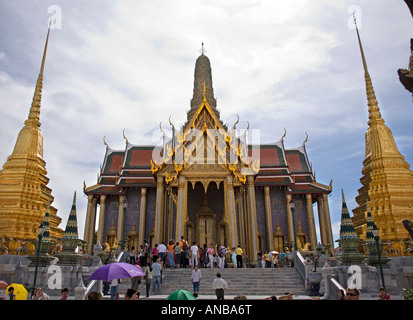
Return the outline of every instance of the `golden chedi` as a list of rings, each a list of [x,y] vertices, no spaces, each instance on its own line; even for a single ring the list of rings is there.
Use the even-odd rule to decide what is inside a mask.
[[[363,63],[368,107],[368,127],[365,137],[365,157],[363,164],[361,183],[362,187],[358,190],[359,194],[356,198],[358,207],[353,210],[354,216],[353,221],[358,237],[366,241],[367,221],[367,205],[371,210],[371,216],[380,231],[380,238],[384,246],[384,251],[391,255],[410,255],[407,249],[410,237],[402,221],[408,219],[413,220],[413,173],[410,169],[410,165],[406,162],[404,157],[399,151],[392,133],[390,129],[382,118],[368,70],[358,30],[356,28]]]
[[[43,219],[47,205],[53,202],[54,198],[51,193],[51,189],[47,185],[49,181],[43,157],[43,137],[40,127],[40,114],[43,80],[43,74],[50,29],[46,41],[40,72],[37,81],[29,115],[17,138],[14,149],[0,172],[0,238],[4,238],[6,247],[10,241],[33,240],[37,239],[39,225]],[[50,205],[50,217],[51,239],[54,240],[63,236],[63,230],[57,228],[62,219],[57,216],[57,209]]]

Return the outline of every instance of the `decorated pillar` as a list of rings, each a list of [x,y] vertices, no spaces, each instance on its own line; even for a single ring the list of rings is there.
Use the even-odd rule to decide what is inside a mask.
[[[247,176],[247,189],[248,215],[247,220],[248,218],[248,226],[251,232],[247,236],[248,251],[247,253],[249,261],[255,261],[257,250],[258,231],[257,227],[256,208],[255,193],[255,189],[254,176]]]
[[[106,197],[105,195],[101,195],[100,198],[100,209],[99,222],[98,235],[97,239],[98,243],[103,244],[104,242],[103,236],[104,231],[104,227],[105,209],[105,205]]]
[[[239,203],[238,201],[239,217],[239,234],[238,236],[239,242],[240,245],[241,243],[241,247],[245,247],[246,243],[245,239],[246,237],[245,233],[246,227],[245,228],[246,223],[245,222],[247,209],[246,208],[246,196],[245,189],[243,186],[240,188]]]
[[[238,246],[237,228],[236,205],[235,201],[235,197],[233,185],[233,177],[229,175],[224,183],[225,199],[225,205],[227,228],[227,237],[228,235],[227,243],[231,248]]]
[[[307,213],[308,215],[309,233],[311,246],[313,251],[316,248],[317,244],[317,240],[315,224],[313,208],[312,199],[312,194],[306,194]]]
[[[266,220],[266,224],[267,232],[266,230],[267,238],[267,248],[270,250],[274,249],[273,244],[273,234],[272,229],[273,231],[271,212],[271,206],[270,189],[267,185],[264,189],[265,197],[265,208]]]
[[[291,244],[292,241],[294,241],[294,228],[292,216],[292,213],[289,205],[292,198],[292,194],[288,193],[285,194],[286,198],[286,202],[287,220],[288,240]]]
[[[91,216],[90,217],[88,233],[88,238],[87,242],[88,246],[88,253],[90,256],[93,252],[93,244],[95,228],[97,211],[97,198],[92,196]]]
[[[125,197],[124,195],[120,195],[119,197],[118,214],[117,234],[118,240],[119,242],[124,240],[126,237],[126,235],[124,233],[124,218],[125,220],[124,213],[124,201]]]
[[[321,238],[321,242],[324,246],[325,243],[326,245],[328,241],[326,234],[326,229],[324,215],[324,208],[322,196],[319,196],[317,199],[317,205],[319,221],[320,232]]]
[[[330,252],[334,252],[334,243],[331,225],[331,221],[329,209],[327,194],[323,194],[324,217],[326,232],[326,236],[327,244],[331,245],[330,249],[329,250]]]
[[[177,211],[177,217],[176,226],[175,239],[180,239],[183,234],[184,236],[185,229],[185,225],[187,217],[187,180],[184,176],[180,176],[179,179],[178,184],[178,188]]]
[[[92,221],[91,222],[92,210],[93,197],[92,195],[88,195],[88,202],[86,216],[86,220],[84,232],[84,242],[85,240],[88,244],[89,242],[89,231],[91,227]]]
[[[141,188],[141,192],[140,209],[139,228],[139,239],[138,246],[142,244],[145,239],[145,233],[146,213],[146,200],[147,188]]]
[[[164,177],[162,176],[157,176],[157,186],[156,201],[155,222],[154,230],[155,232],[155,236],[154,241],[159,244],[161,241],[161,235],[163,234],[162,229],[163,231],[163,214],[164,192]]]

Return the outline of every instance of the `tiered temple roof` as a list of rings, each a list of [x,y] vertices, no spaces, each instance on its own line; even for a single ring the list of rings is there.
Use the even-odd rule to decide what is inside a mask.
[[[316,182],[306,151],[305,144],[297,148],[289,149],[285,149],[283,139],[279,141],[271,144],[264,144],[259,146],[260,150],[260,169],[255,179],[256,186],[283,186],[290,187],[293,193],[330,193],[332,187]],[[124,150],[115,150],[107,147],[97,184],[89,187],[85,189],[86,194],[119,194],[121,187],[156,187],[156,182],[151,170],[151,163],[153,151],[156,146],[138,146],[127,142]],[[254,147],[250,145],[248,147],[250,151]]]

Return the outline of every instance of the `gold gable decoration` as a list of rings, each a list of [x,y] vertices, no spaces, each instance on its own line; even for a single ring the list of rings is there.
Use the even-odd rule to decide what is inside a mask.
[[[199,152],[201,146],[207,149],[208,141],[214,146],[213,150],[215,153],[215,161],[225,166],[234,176],[236,180],[244,184],[247,182],[246,174],[243,174],[243,169],[249,169],[248,172],[256,174],[260,171],[260,164],[259,159],[249,162],[246,156],[245,148],[249,148],[244,143],[240,143],[240,138],[236,136],[236,126],[239,122],[239,117],[229,132],[220,122],[204,97],[203,101],[188,124],[184,131],[176,131],[169,118],[169,122],[172,127],[173,137],[164,146],[164,152],[162,162],[158,164],[156,161],[151,160],[151,169],[153,174],[164,169],[165,181],[168,184],[177,180],[179,173],[184,169],[188,167],[192,162],[195,151]],[[249,127],[249,122],[248,127],[243,136],[245,137]],[[160,126],[161,130],[165,138],[165,134]],[[204,149],[204,161],[206,152]],[[206,146],[203,140],[207,141]],[[218,143],[215,143],[217,138]]]

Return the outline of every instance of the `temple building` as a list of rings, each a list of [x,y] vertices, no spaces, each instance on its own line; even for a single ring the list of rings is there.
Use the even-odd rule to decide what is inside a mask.
[[[408,255],[407,249],[410,239],[408,231],[403,224],[403,220],[413,219],[413,173],[404,157],[399,151],[391,130],[382,118],[368,69],[358,29],[356,28],[359,46],[363,63],[368,107],[368,127],[365,137],[365,158],[363,162],[362,177],[360,181],[362,186],[359,190],[356,199],[358,206],[353,211],[354,215],[353,222],[358,237],[366,241],[368,208],[370,208],[372,218],[380,231],[380,238],[384,245],[384,249],[390,255]]]
[[[54,198],[51,193],[51,189],[47,185],[50,180],[47,176],[46,163],[43,157],[43,137],[40,127],[40,115],[43,81],[43,75],[50,28],[46,40],[40,72],[37,81],[29,114],[18,136],[12,153],[8,158],[0,173],[0,238],[11,253],[24,241],[36,240],[39,232],[38,228],[45,215],[46,208],[53,202]],[[50,231],[50,236],[53,241],[63,236],[63,230],[58,227],[62,219],[57,214],[57,209],[50,205],[49,209]]]
[[[169,136],[160,125],[160,137],[164,137],[162,146],[134,145],[124,136],[126,142],[124,150],[114,150],[106,144],[106,151],[96,185],[84,186],[84,192],[88,197],[84,239],[88,244],[89,252],[93,251],[95,227],[97,230],[97,242],[115,245],[129,239],[129,246],[139,247],[146,238],[151,245],[172,239],[179,240],[182,235],[190,242],[196,241],[198,245],[220,244],[230,248],[240,245],[245,248],[250,261],[255,260],[257,250],[282,250],[295,239],[299,248],[315,248],[318,241],[333,248],[333,239],[328,202],[328,196],[332,190],[332,184],[326,186],[316,181],[306,151],[307,138],[298,148],[286,149],[284,145],[285,134],[279,141],[267,144],[248,143],[252,133],[249,127],[241,132],[237,131],[238,120],[231,128],[224,124],[220,117],[214,93],[210,60],[203,49],[195,64],[193,96],[185,125],[178,129],[169,121]],[[320,237],[317,241],[315,214],[312,204],[317,204]]]

